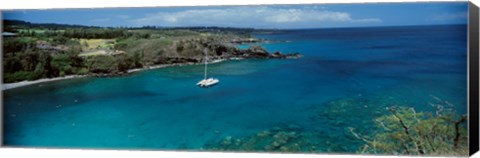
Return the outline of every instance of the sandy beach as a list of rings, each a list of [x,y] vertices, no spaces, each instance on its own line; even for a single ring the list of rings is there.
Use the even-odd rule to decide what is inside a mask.
[[[47,82],[54,81],[62,80],[67,79],[71,79],[76,78],[85,77],[88,75],[71,75],[63,77],[50,78],[46,78],[37,80],[29,81],[24,81],[13,83],[3,83],[2,86],[2,90],[6,90],[20,87],[34,84]]]

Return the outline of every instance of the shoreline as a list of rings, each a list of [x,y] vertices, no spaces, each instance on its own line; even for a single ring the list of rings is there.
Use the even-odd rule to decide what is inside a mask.
[[[72,75],[61,77],[50,78],[46,78],[30,81],[27,80],[13,83],[2,83],[2,91],[17,88],[35,84],[62,80],[69,79],[73,79],[87,77],[110,77],[126,75],[137,72],[145,70],[149,70],[176,66],[180,66],[199,65],[205,63],[199,62],[187,62],[183,63],[162,64],[158,65],[147,66],[140,68],[130,69],[125,72],[118,73],[114,74],[99,74],[77,75]],[[298,53],[282,54],[279,52],[277,52],[270,54],[267,52],[254,52],[253,55],[248,54],[247,56],[243,55],[244,56],[239,56],[231,57],[220,59],[214,59],[206,63],[211,64],[218,63],[226,61],[232,61],[257,58],[260,59],[294,59],[303,57],[304,56]]]
[[[63,80],[68,79],[80,78],[90,76],[88,75],[69,75],[69,76],[50,78],[46,78],[30,81],[27,80],[13,83],[2,83],[2,90],[14,89],[15,88],[31,85],[41,83],[55,81]]]
[[[28,81],[28,80],[12,83],[2,83],[2,91],[17,88],[35,84],[48,82],[55,81],[70,79],[74,79],[86,77],[93,77],[96,75],[67,75],[69,76],[50,78],[45,78],[36,80]],[[128,70],[125,74],[129,74],[137,72],[146,70],[150,70],[164,68],[176,66],[186,66],[204,64],[202,63],[176,63],[172,64],[167,64],[155,65],[141,68],[137,68]],[[206,63],[211,64],[218,63],[226,61],[229,61],[226,59],[216,59],[214,60]],[[109,75],[104,75],[107,76]]]

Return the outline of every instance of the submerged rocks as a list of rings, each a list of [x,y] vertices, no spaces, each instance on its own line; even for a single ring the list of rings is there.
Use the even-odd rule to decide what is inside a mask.
[[[281,56],[280,58],[295,59],[303,57],[304,56],[297,52],[293,53],[292,53]]]
[[[314,133],[303,131],[297,132],[296,130],[294,131],[289,127],[283,128],[277,127],[274,129],[261,131],[253,135],[233,139],[231,135],[224,138],[219,141],[214,141],[205,145],[202,149],[212,150],[231,151],[252,151],[259,152],[257,151],[280,152],[319,152],[319,145],[316,141]],[[299,126],[293,127],[295,128]]]
[[[271,57],[281,57],[283,54],[281,52],[277,51],[271,55],[273,56]]]

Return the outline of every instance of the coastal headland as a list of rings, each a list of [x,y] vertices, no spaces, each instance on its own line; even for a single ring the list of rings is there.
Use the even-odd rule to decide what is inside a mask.
[[[256,38],[251,35],[265,30],[234,28],[200,27],[184,28],[162,28],[152,27],[130,28],[109,28],[54,24],[35,24],[23,21],[5,20],[5,32],[13,32],[12,36],[4,37],[4,77],[2,89],[4,90],[38,83],[89,76],[102,77],[120,76],[147,69],[153,69],[174,66],[192,65],[206,62],[218,62],[230,60],[255,59],[277,59],[298,58],[303,56],[299,53],[283,53],[279,51],[269,52],[264,48],[255,44],[246,49],[241,49],[236,46],[240,44],[266,42],[266,40]],[[206,54],[208,58],[204,59]]]

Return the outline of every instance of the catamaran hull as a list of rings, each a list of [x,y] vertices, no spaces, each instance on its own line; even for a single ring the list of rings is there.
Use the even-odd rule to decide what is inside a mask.
[[[205,85],[198,85],[202,88],[208,88],[216,85],[219,83],[213,83],[215,84]]]
[[[211,78],[202,80],[201,81],[197,83],[197,86],[205,88],[213,86],[219,83],[219,80],[218,79]]]

